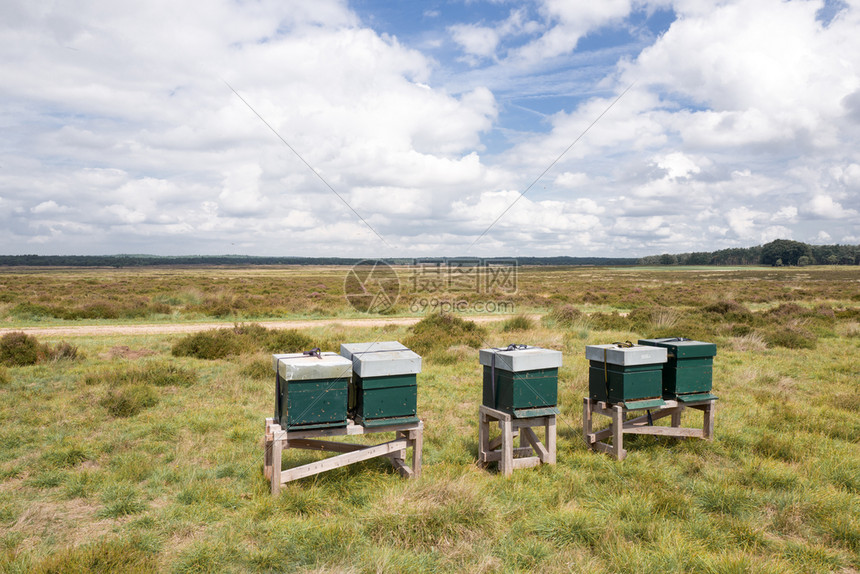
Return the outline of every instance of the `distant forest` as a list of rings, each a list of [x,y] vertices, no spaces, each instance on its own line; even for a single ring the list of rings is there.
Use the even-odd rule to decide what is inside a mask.
[[[828,265],[860,265],[860,245],[813,245],[790,240],[779,239],[763,245],[746,248],[733,248],[710,252],[653,255],[640,258],[573,257],[536,257],[484,258],[465,257],[439,258],[387,258],[381,260],[393,265],[441,263],[463,264],[472,261],[479,261],[483,264],[495,264],[510,265],[514,260],[519,265],[567,266],[695,265],[762,265],[785,266]],[[333,265],[350,266],[365,262],[372,264],[375,260],[356,258],[318,257],[264,257],[237,255],[207,256],[107,255],[103,256],[37,255],[0,255],[0,266],[105,267],[122,268],[156,266],[196,266]]]
[[[364,262],[371,264],[379,260],[372,259],[325,257],[266,257],[237,255],[215,256],[164,256],[142,255],[68,256],[53,255],[49,256],[31,255],[0,256],[0,266],[44,266],[67,267],[112,267],[117,268],[155,266],[205,266],[298,265],[351,266]],[[393,265],[403,265],[419,263],[429,264],[438,263],[464,264],[477,261],[483,264],[511,265],[515,261],[519,265],[580,266],[630,266],[639,264],[638,258],[572,257],[525,257],[493,258],[459,257],[413,258],[384,258],[380,260]]]
[[[860,265],[860,245],[812,245],[790,240],[778,239],[764,245],[746,248],[733,248],[710,252],[653,255],[642,258],[637,262],[641,265],[760,265],[783,266],[828,265]]]

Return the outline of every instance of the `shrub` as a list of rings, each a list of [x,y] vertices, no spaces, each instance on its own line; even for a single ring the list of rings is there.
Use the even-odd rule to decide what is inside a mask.
[[[682,317],[680,312],[669,307],[655,306],[651,307],[642,307],[631,311],[627,318],[632,330],[650,335],[655,331],[670,329],[676,326]]]
[[[545,317],[550,325],[554,324],[563,327],[570,327],[582,319],[583,313],[572,305],[561,305],[563,306],[553,308]]]
[[[788,327],[777,328],[767,333],[765,337],[768,344],[772,346],[778,346],[791,349],[814,349],[817,344],[817,336],[802,328],[795,326],[786,326]]]
[[[182,338],[174,344],[171,351],[173,356],[179,357],[184,356],[210,360],[222,359],[232,355],[242,354],[244,340],[234,330],[226,329],[213,329],[203,332],[195,333]]]
[[[16,304],[10,311],[11,315],[17,318],[25,320],[36,320],[47,317],[53,317],[54,313],[50,308],[40,305],[26,302]]]
[[[116,417],[123,418],[133,416],[147,408],[154,406],[158,401],[158,397],[156,392],[151,386],[139,384],[109,391],[107,395],[101,399],[100,405],[106,408],[109,413]]]
[[[463,345],[474,348],[478,348],[484,344],[486,330],[474,323],[449,315],[434,313],[427,316],[411,328],[412,333],[403,341],[405,345],[420,355],[440,354],[452,346]]]
[[[0,386],[2,386],[6,385],[10,382],[10,378],[9,377],[8,372],[4,366],[0,365]]]
[[[5,334],[0,341],[0,365],[15,366],[25,366],[32,365],[49,360],[54,361],[65,359],[71,360],[83,357],[76,346],[64,341],[53,347],[47,344],[42,344],[34,337],[21,332],[14,332]]]
[[[259,351],[276,352],[300,352],[316,346],[311,338],[295,330],[270,330],[258,324],[241,324],[229,329],[215,329],[186,336],[174,344],[172,351],[173,356],[190,356],[195,358],[212,360]]]
[[[83,359],[84,355],[79,351],[78,347],[65,341],[62,341],[55,346],[47,349],[47,358],[53,361],[66,360],[72,360]]]
[[[590,318],[592,327],[596,330],[613,331],[625,331],[629,329],[630,325],[626,317],[623,317],[616,312],[610,314],[604,313],[593,313]]]
[[[46,345],[40,344],[36,338],[21,332],[11,332],[0,338],[0,364],[8,366],[26,366],[35,364],[48,355],[48,349]]]
[[[262,344],[263,350],[273,353],[280,353],[301,352],[309,349],[314,346],[313,342],[311,338],[295,330],[273,330],[266,332],[266,336],[262,340]]]
[[[519,314],[507,320],[503,323],[502,332],[521,331],[528,330],[534,327],[534,321],[529,317],[523,314]]]
[[[716,303],[710,304],[702,307],[702,311],[706,313],[710,313],[721,316],[725,321],[740,322],[748,322],[752,321],[754,317],[751,311],[741,304],[731,301],[721,301]]]

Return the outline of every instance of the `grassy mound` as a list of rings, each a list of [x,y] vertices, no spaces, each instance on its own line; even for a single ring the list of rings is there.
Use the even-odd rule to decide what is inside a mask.
[[[295,330],[270,330],[258,324],[237,325],[230,329],[214,329],[189,335],[179,340],[173,345],[172,354],[177,357],[192,357],[201,359],[214,360],[261,351],[282,353],[299,352],[318,346],[313,339]]]
[[[13,367],[34,365],[39,363],[64,359],[76,359],[83,358],[77,347],[64,341],[53,346],[39,342],[36,338],[23,332],[11,332],[0,338],[0,365]]]
[[[433,362],[444,363],[451,360],[446,354],[447,349],[454,346],[467,346],[473,348],[478,348],[485,345],[486,330],[474,323],[450,315],[440,314],[430,314],[412,327],[410,335],[405,338],[404,345]]]
[[[519,314],[505,321],[502,326],[502,332],[525,331],[532,329],[535,324],[534,320],[527,316],[522,314]]]

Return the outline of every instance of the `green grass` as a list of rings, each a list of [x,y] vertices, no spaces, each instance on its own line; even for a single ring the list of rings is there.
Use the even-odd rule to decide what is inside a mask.
[[[373,460],[285,485],[280,496],[272,498],[262,474],[262,420],[273,413],[273,384],[267,334],[250,327],[243,336],[253,344],[217,359],[172,354],[185,335],[70,338],[83,357],[0,369],[0,572],[514,572],[850,573],[860,570],[860,387],[860,311],[845,295],[843,268],[802,281],[786,270],[642,270],[547,270],[532,283],[520,281],[520,298],[544,302],[545,318],[507,331],[505,320],[479,327],[433,316],[420,327],[353,328],[336,325],[303,330],[298,335],[335,351],[341,342],[397,340],[427,345],[418,389],[419,413],[425,425],[423,478],[403,481],[384,460]],[[645,337],[669,331],[681,336],[695,329],[719,345],[714,364],[714,390],[718,400],[714,441],[626,436],[627,459],[621,463],[588,451],[581,437],[582,398],[588,391],[584,345]],[[508,479],[477,467],[477,411],[482,377],[476,347],[507,345],[513,335],[518,341],[561,350],[558,465],[517,471]],[[767,338],[782,327],[814,334],[815,347],[779,345]],[[199,305],[210,295],[187,286],[165,305]],[[286,450],[284,468],[322,458],[317,452]],[[649,287],[657,279],[679,291],[675,302]],[[700,425],[701,413],[686,412],[682,424]],[[182,284],[184,277],[172,273],[164,280]],[[604,305],[596,314],[584,313],[590,305]],[[773,296],[769,302],[761,291],[763,281]],[[74,281],[99,277],[85,273]]]

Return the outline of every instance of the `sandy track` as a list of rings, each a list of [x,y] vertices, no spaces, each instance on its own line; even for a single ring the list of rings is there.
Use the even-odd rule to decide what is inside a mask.
[[[73,326],[55,327],[0,328],[0,336],[10,332],[22,332],[37,336],[96,336],[192,333],[217,328],[231,328],[234,322],[214,322],[212,323],[194,323],[122,325]],[[267,321],[246,321],[259,324],[268,328],[287,329],[302,329],[337,324],[350,327],[375,327],[387,325],[413,325],[421,319],[414,317],[399,318],[337,319]],[[513,315],[479,315],[477,316],[463,316],[462,318],[478,323],[485,323],[505,320]],[[538,320],[540,315],[530,315],[533,319]]]

